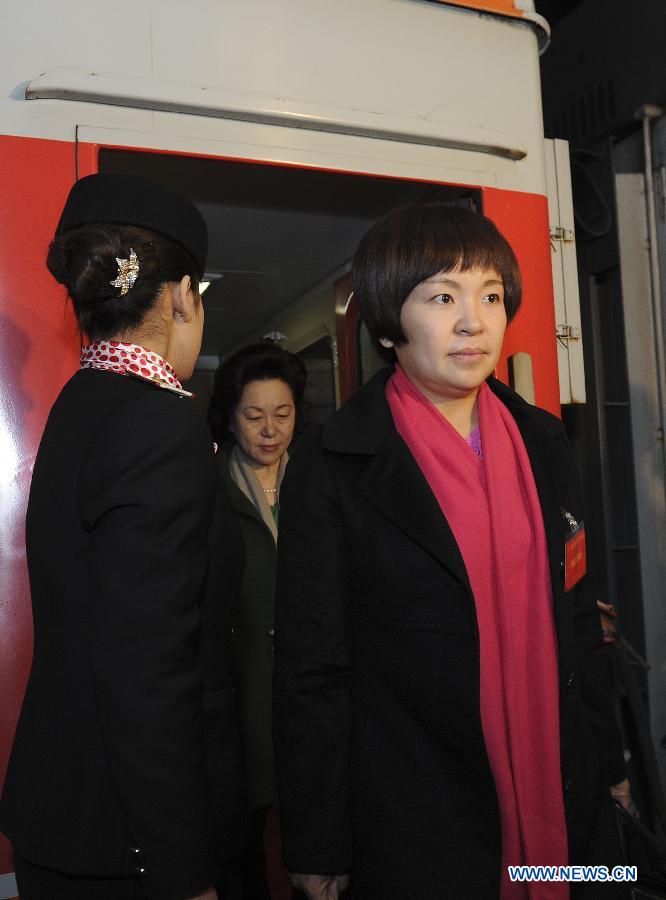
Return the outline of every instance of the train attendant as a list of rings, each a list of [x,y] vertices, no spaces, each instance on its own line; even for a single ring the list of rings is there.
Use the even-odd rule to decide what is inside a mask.
[[[559,900],[570,896],[568,883],[511,883],[508,864],[621,863],[610,789],[624,790],[624,764],[605,680],[605,657],[594,593],[585,574],[583,516],[574,460],[561,423],[493,378],[507,322],[516,314],[521,298],[520,273],[511,247],[487,218],[463,209],[436,203],[402,207],[371,228],[360,244],[353,266],[354,290],[368,329],[394,360],[317,431],[301,438],[283,485],[276,616],[275,743],[285,862],[308,897],[337,897],[350,879],[354,900],[442,900],[446,898]],[[571,896],[625,897],[626,884],[572,884]]]
[[[211,431],[221,450],[218,457],[241,527],[246,550],[246,563],[234,625],[234,644],[237,675],[237,694],[250,820],[249,840],[238,860],[244,896],[248,900],[270,900],[263,844],[268,816],[276,801],[274,765],[271,730],[273,646],[276,553],[281,485],[295,429],[302,424],[302,400],[306,384],[306,365],[294,354],[266,343],[245,346],[224,361],[217,371],[208,416]]]
[[[0,825],[13,844],[20,900],[139,900],[215,900],[221,862],[235,854],[244,837],[240,823],[239,773],[231,698],[230,609],[240,581],[243,548],[230,501],[218,482],[213,446],[207,429],[180,384],[191,375],[202,343],[203,311],[198,289],[207,250],[207,225],[191,202],[169,189],[138,177],[108,174],[85,177],[72,187],[47,257],[48,270],[67,288],[81,330],[91,342],[82,351],[81,368],[66,384],[51,410],[36,460],[27,514],[27,550],[35,633],[33,665],[14,744],[0,811]]]

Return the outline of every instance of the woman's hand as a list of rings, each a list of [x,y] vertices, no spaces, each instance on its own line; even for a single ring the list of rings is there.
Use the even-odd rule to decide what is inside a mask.
[[[630,784],[628,779],[624,779],[623,781],[611,787],[610,790],[613,799],[620,803],[624,809],[632,813],[633,804],[631,794]]]
[[[601,623],[604,643],[615,643],[615,622],[617,615],[613,604],[604,603],[597,598],[597,606],[600,612]]]
[[[189,900],[218,900],[218,895],[214,887],[210,887],[210,888],[199,894],[193,897],[186,899]]]
[[[325,876],[310,874],[289,873],[293,886],[304,893],[309,900],[338,900],[342,893],[349,885],[349,875],[345,874],[341,875]]]

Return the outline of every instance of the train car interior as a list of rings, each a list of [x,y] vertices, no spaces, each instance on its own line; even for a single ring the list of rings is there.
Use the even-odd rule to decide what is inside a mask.
[[[245,343],[265,338],[301,355],[308,369],[308,396],[314,421],[323,421],[353,389],[367,380],[382,364],[362,323],[353,315],[345,323],[350,287],[349,266],[359,239],[374,221],[396,206],[418,199],[435,198],[480,209],[480,192],[468,187],[249,162],[113,149],[100,150],[99,171],[140,174],[173,186],[196,203],[209,225],[210,241],[204,298],[206,315],[202,350],[195,373],[189,384],[202,408],[207,405],[215,369],[224,356]],[[341,385],[339,368],[353,379]],[[337,365],[345,344],[345,366]]]

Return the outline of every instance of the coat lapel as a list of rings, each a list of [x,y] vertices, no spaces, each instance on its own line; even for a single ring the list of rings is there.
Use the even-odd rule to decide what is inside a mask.
[[[557,632],[561,635],[565,600],[566,596],[563,591],[564,551],[564,532],[561,505],[562,501],[560,487],[554,474],[558,469],[556,460],[551,461],[551,448],[544,446],[544,435],[533,422],[516,419],[529,457],[541,507],[545,531],[551,579],[553,610]],[[547,438],[552,443],[553,438]]]
[[[562,498],[562,488],[555,475],[560,469],[554,441],[564,430],[562,423],[537,408],[531,406],[512,390],[494,379],[490,379],[489,385],[511,412],[520,431],[530,462],[543,516],[556,615],[557,609],[558,586],[562,583],[563,522],[561,510]]]
[[[392,429],[379,453],[374,458],[361,480],[361,489],[366,498],[389,520],[430,554],[465,586],[469,587],[469,580],[463,560],[451,529],[431,489],[407,446],[395,429]]]
[[[543,434],[537,433],[533,424],[517,421],[530,460],[542,511],[546,535],[551,573],[553,579],[560,577],[560,571],[562,536],[562,518],[560,508],[559,486],[553,476],[553,472],[557,470],[546,462],[545,456],[547,452],[544,447]]]
[[[221,457],[219,462],[222,479],[227,489],[233,505],[239,516],[244,516],[253,519],[270,533],[260,514],[249,499],[233,480],[230,475],[229,470],[229,462],[226,456],[220,454]]]
[[[396,431],[385,394],[386,383],[394,369],[390,368],[381,371],[353,396],[324,426],[323,441],[325,449],[335,452],[372,457],[361,479],[361,491],[370,503],[403,532],[427,551],[464,585],[469,587],[469,581],[463,560],[451,530],[430,487],[405,443]]]
[[[462,557],[450,527],[417,463],[395,428],[385,395],[386,383],[392,372],[391,368],[381,371],[353,396],[324,426],[323,439],[325,449],[337,452],[373,456],[361,480],[361,489],[365,497],[387,518],[434,557],[462,583],[469,588],[469,580]],[[511,389],[494,378],[489,378],[489,385],[510,410],[518,425],[530,459],[543,514],[553,587],[561,582],[562,528],[560,486],[551,474],[558,469],[554,441],[563,430],[562,423],[541,410],[531,406]]]

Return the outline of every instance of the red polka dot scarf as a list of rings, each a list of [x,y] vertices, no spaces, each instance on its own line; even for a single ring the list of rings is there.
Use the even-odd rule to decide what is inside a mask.
[[[182,396],[191,397],[191,393],[184,390],[173,368],[158,354],[138,345],[116,341],[97,341],[83,348],[80,362],[81,368],[91,368],[112,371],[122,375],[127,375],[150,381],[161,387],[172,391]]]

